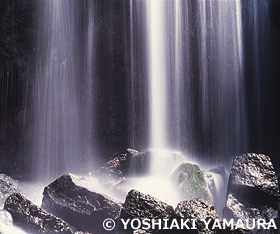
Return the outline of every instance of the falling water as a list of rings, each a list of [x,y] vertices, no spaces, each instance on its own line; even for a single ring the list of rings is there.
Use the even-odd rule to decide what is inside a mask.
[[[148,87],[141,92],[147,92],[149,99],[149,117],[148,115],[150,137],[149,145],[151,149],[157,149],[152,155],[150,182],[161,175],[161,180],[166,181],[173,171],[171,167],[178,165],[179,161],[169,159],[173,155],[170,151],[178,150],[185,153],[187,159],[192,160],[199,157],[203,159],[203,164],[210,160],[213,164],[222,163],[220,158],[230,158],[244,150],[246,134],[243,75],[243,39],[241,11],[241,1],[219,1],[215,0],[203,1],[184,1],[146,0],[143,8],[147,10],[143,19],[143,12],[136,8],[132,8],[135,16],[131,20],[142,20],[142,26],[146,35],[145,39],[141,43],[146,52],[143,57],[137,58],[139,64],[141,64],[141,59],[147,62]],[[152,184],[161,193],[165,193],[164,188],[170,185]],[[176,193],[171,196],[176,197]]]
[[[179,164],[195,157],[202,168],[203,163],[223,164],[223,160],[228,160],[246,150],[247,129],[246,111],[250,112],[250,107],[246,107],[244,97],[244,78],[251,86],[253,97],[248,103],[256,103],[256,110],[251,113],[252,128],[258,125],[257,135],[265,136],[264,117],[267,113],[263,96],[269,86],[274,84],[268,77],[271,60],[263,61],[271,56],[270,46],[264,45],[273,40],[268,39],[271,35],[268,0],[138,0],[120,1],[102,0],[98,1],[88,0],[36,0],[36,42],[33,46],[35,51],[35,76],[34,76],[31,108],[34,113],[32,141],[33,169],[36,179],[50,180],[64,173],[72,172],[81,174],[92,169],[91,160],[95,163],[94,153],[96,145],[111,157],[113,150],[127,147],[130,136],[130,147],[140,146],[141,150],[152,149],[148,155],[152,157],[151,172],[143,178],[129,178],[133,180],[132,187],[155,196],[175,206],[180,198],[175,184],[169,179]],[[0,108],[4,123],[15,125],[12,129],[21,128],[21,120],[5,121],[11,116],[21,119],[13,112],[22,110],[20,84],[18,73],[12,71],[3,73],[0,82]],[[213,173],[207,178],[215,181],[213,199],[218,212],[222,211],[225,201],[226,176]],[[85,182],[98,192],[113,190],[114,180],[107,182],[101,187],[93,172],[95,184],[89,180]],[[12,232],[10,219],[3,211],[0,215],[0,229],[4,228]],[[33,196],[31,200],[36,202],[42,188],[35,191],[32,183],[31,189],[26,185],[28,198],[30,190]],[[4,145],[9,143],[8,133],[13,136],[18,134],[11,131],[8,124],[4,128]],[[248,70],[251,79],[244,75],[244,64],[252,65]],[[247,57],[250,61],[246,64],[244,49],[248,52]],[[248,14],[243,19],[241,10]],[[174,149],[185,154],[174,153]],[[249,25],[249,32],[243,31]],[[241,9],[241,1],[246,7]],[[248,25],[241,20],[249,20]],[[126,191],[121,199],[125,199]],[[18,50],[12,45],[14,51]]]
[[[178,0],[174,1],[147,1],[147,37],[148,51],[147,58],[149,66],[150,130],[150,144],[151,148],[180,150],[192,154],[204,154],[223,157],[239,153],[244,145],[244,131],[245,127],[243,94],[244,90],[242,79],[243,71],[243,53],[241,15],[241,1],[199,1],[195,2]]]
[[[166,52],[165,46],[166,46],[164,38],[165,36],[164,32],[165,20],[165,7],[162,1],[154,1],[150,0],[152,1],[147,1],[147,6],[148,38],[148,43],[149,47],[148,49],[149,73],[150,83],[149,81],[150,91],[150,121],[151,143],[151,147],[157,149],[161,149],[165,148],[167,143],[166,118],[167,105],[166,86]]]
[[[241,18],[241,1],[183,1],[147,0],[145,1],[130,1],[130,21],[128,25],[130,48],[129,55],[131,67],[130,73],[131,127],[129,134],[133,137],[132,144],[145,145],[143,138],[148,135],[148,148],[167,151],[171,149],[196,157],[207,157],[210,161],[214,158],[229,158],[241,151],[245,137],[243,89],[242,77],[243,73],[243,54]],[[38,25],[38,44],[36,48],[36,83],[34,91],[35,126],[34,131],[34,170],[45,178],[84,167],[92,156],[94,143],[100,136],[92,134],[95,120],[94,110],[103,110],[103,107],[95,106],[93,98],[94,89],[102,91],[102,87],[93,87],[104,84],[99,80],[94,84],[94,76],[99,71],[95,66],[95,43],[100,37],[95,29],[94,2],[57,1],[38,1],[37,8],[40,15]],[[86,17],[77,15],[78,9],[82,4]],[[152,171],[159,165],[155,160]],[[112,44],[112,39],[109,35],[107,43]],[[100,101],[97,105],[104,103]]]
[[[201,110],[202,138],[204,142],[206,152],[212,153],[216,151],[217,154],[232,155],[239,153],[241,148],[241,140],[244,135],[242,128],[245,129],[242,113],[244,108],[243,93],[244,86],[242,82],[243,67],[243,53],[241,15],[241,1],[199,1],[198,9],[200,14],[198,30],[198,39],[199,37],[198,50],[199,68],[198,72],[199,86],[201,102]]]
[[[174,112],[174,124],[173,128],[175,129],[173,137],[176,145],[179,146],[181,141],[182,135],[180,123],[183,121],[181,114],[182,114],[182,107],[183,101],[181,98],[181,88],[183,85],[182,73],[183,59],[183,44],[184,40],[182,37],[182,24],[183,26],[182,17],[182,13],[183,11],[182,6],[183,6],[181,1],[180,0],[176,0],[175,3],[174,13],[175,15],[175,45],[174,56],[174,78],[175,82],[174,91],[175,95],[174,96],[174,103],[176,106],[176,112]]]
[[[86,20],[87,26],[85,30],[87,36],[85,40],[86,41],[86,45],[84,53],[86,58],[85,72],[83,81],[83,77],[78,76],[79,81],[77,87],[78,88],[80,83],[82,86],[82,92],[84,92],[79,95],[82,97],[80,107],[80,114],[82,117],[80,121],[83,124],[80,128],[82,131],[80,135],[82,143],[82,147],[81,152],[84,156],[85,164],[87,164],[87,168],[92,168],[93,165],[91,165],[92,161],[89,159],[93,156],[96,149],[95,147],[96,141],[95,143],[94,126],[94,107],[95,109],[94,100],[94,87],[95,65],[95,36],[96,36],[94,31],[95,27],[94,22],[94,12],[95,10],[94,5],[94,1],[89,1],[85,6],[87,10]]]
[[[79,43],[79,31],[77,30],[76,13],[77,5],[75,1],[59,0],[61,1],[51,0],[49,1],[38,1],[37,8],[39,17],[37,39],[38,43],[36,49],[36,82],[34,90],[34,114],[35,122],[34,131],[33,164],[34,170],[36,174],[36,178],[45,179],[49,179],[66,172],[81,170],[89,163],[87,155],[84,151],[85,145],[82,139],[83,130],[88,128],[86,120],[91,119],[91,102],[87,100],[91,94],[91,80],[92,71],[90,65],[87,65],[88,74],[83,84],[83,78],[81,70],[81,63],[78,59],[82,49]],[[88,32],[87,46],[91,52],[87,56],[88,62],[92,61],[92,50],[91,45],[92,33]],[[92,31],[92,20],[87,23]],[[79,105],[82,100],[83,105]]]

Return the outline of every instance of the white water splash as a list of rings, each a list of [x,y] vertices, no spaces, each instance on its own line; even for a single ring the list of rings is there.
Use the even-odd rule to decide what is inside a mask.
[[[13,225],[13,220],[11,215],[8,211],[2,210],[0,210],[0,232],[3,234],[28,234],[20,229],[14,226]]]

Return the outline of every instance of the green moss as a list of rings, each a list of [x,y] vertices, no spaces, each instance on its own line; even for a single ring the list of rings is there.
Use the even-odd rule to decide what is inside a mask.
[[[184,200],[189,200],[197,198],[200,198],[209,199],[209,196],[207,191],[205,179],[204,174],[201,170],[198,165],[194,164],[187,163],[183,163],[177,168],[173,174],[173,178],[175,179],[181,193],[181,198]]]

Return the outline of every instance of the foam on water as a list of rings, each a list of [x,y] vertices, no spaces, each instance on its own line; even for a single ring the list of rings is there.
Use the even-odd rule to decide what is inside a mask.
[[[28,234],[20,229],[20,228],[13,226],[13,221],[12,217],[10,213],[4,210],[0,210],[0,232],[3,234]]]

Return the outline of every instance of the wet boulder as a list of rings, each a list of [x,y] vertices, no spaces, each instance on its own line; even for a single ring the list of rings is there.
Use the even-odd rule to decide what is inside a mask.
[[[260,219],[264,218],[267,220],[269,220],[275,217],[277,213],[278,212],[271,207],[264,206],[260,207],[250,207],[246,204],[241,203],[233,194],[229,194],[227,200],[226,207],[224,211],[224,216],[227,218],[232,218],[241,219],[243,220],[255,218],[256,219]]]
[[[18,193],[22,192],[22,188],[19,182],[20,181],[15,180],[8,176],[4,174],[0,174],[0,207],[4,207],[3,206],[5,202],[5,201],[8,197],[10,195],[13,193]]]
[[[146,174],[148,171],[148,166],[150,162],[150,157],[149,153],[145,152],[140,152],[134,149],[128,148],[127,150],[121,153],[116,153],[106,164],[106,165],[99,170],[101,174],[105,172],[107,174],[109,174],[115,178],[118,178],[123,179],[125,176],[133,174],[133,175]]]
[[[255,154],[245,154],[234,159],[230,175],[228,188],[228,192],[238,195],[238,199],[251,204],[260,205],[268,205],[275,208],[278,208],[278,206],[280,195],[279,189],[278,182],[274,168],[270,159],[268,156],[261,154]]]
[[[43,196],[42,208],[55,215],[63,219],[78,230],[85,232],[101,233],[104,232],[103,223],[104,219],[110,218],[116,221],[118,219],[121,208],[121,204],[112,200],[104,195],[89,190],[74,183],[73,177],[75,176],[67,174],[62,176],[44,188]]]
[[[170,218],[174,213],[173,207],[163,202],[158,199],[151,196],[147,194],[142,193],[136,190],[131,190],[128,194],[127,196],[121,212],[121,218],[127,217],[134,218],[138,217],[139,218],[152,218],[156,219],[163,218]]]
[[[134,149],[128,148],[124,153],[115,155],[115,157],[107,163],[107,168],[109,167],[112,171],[112,169],[125,176],[136,176],[147,175],[150,171],[153,166],[153,163],[156,163],[157,168],[166,168],[166,164],[170,169],[174,168],[184,161],[185,161],[185,157],[181,154],[177,152],[167,151],[163,151],[149,150],[142,152],[140,152]],[[163,173],[167,173],[164,170]]]
[[[262,218],[269,220],[276,216],[279,206],[280,193],[277,179],[271,160],[267,155],[248,153],[234,159],[230,175],[228,187],[228,193],[226,205],[223,212],[223,216],[228,219],[232,218],[244,220],[255,218]]]
[[[205,199],[193,199],[195,200],[184,201],[180,202],[175,209],[175,213],[178,218],[186,220],[187,219],[191,219],[195,220],[195,223],[196,229],[193,233],[211,233],[211,230],[206,229],[205,223],[203,220],[209,221],[210,223],[209,227],[213,225],[214,220],[218,219],[218,216],[213,205],[211,204],[209,200]],[[193,224],[189,224],[189,227],[193,227]]]
[[[5,203],[4,207],[12,216],[14,224],[20,227],[29,233],[56,233],[71,234],[70,230],[66,223],[60,219],[44,211],[39,207],[35,205],[30,201],[18,193],[14,193],[8,197]]]
[[[111,159],[106,163],[105,167],[101,168],[107,173],[105,174],[109,174],[113,177],[117,178],[121,178],[125,176],[128,172],[131,157],[127,152],[123,153],[119,153],[117,154]]]
[[[198,198],[209,199],[206,183],[203,171],[200,169],[198,165],[189,163],[184,163],[180,164],[172,175],[173,180],[174,180],[177,185],[181,195],[181,200],[190,200]]]
[[[235,223],[233,224],[233,228],[223,225],[223,221],[219,220],[215,208],[208,199],[195,199],[193,200],[180,202],[176,207],[175,212],[177,219],[190,220],[195,220],[195,230],[182,230],[177,233],[207,233],[228,234],[233,233],[237,234],[246,233],[251,233],[250,231],[241,229],[235,229]],[[189,227],[193,227],[193,223],[191,221],[188,223]],[[208,229],[205,223],[205,221],[208,225]]]
[[[250,219],[250,226],[252,226],[252,219],[264,219],[268,221],[277,216],[277,211],[270,207],[265,206],[261,207],[250,207],[246,204],[241,203],[233,194],[229,194],[227,200],[226,207],[224,210],[224,217],[229,219],[230,218],[235,218],[235,220],[240,219],[245,222],[247,218],[249,221]]]
[[[129,162],[129,170],[127,170],[127,174],[131,176],[136,176],[147,175],[150,171],[152,167],[156,164],[157,169],[164,168],[168,165],[169,168],[173,168],[175,164],[177,166],[184,161],[185,161],[185,157],[181,154],[177,152],[167,151],[148,150],[144,152],[139,152],[135,150],[129,148],[128,150],[127,148],[127,158]],[[123,171],[123,167],[121,170]],[[163,172],[166,173],[166,171]]]
[[[146,218],[150,220],[155,219],[155,220],[162,219],[160,220],[167,219],[171,219],[174,215],[174,211],[173,207],[147,194],[145,194],[135,190],[131,190],[128,194],[122,209],[120,219],[127,220],[137,219],[142,220]],[[128,225],[128,229],[124,230],[124,226],[120,222],[120,226],[121,233],[131,233],[132,231]],[[155,232],[158,230],[154,230]]]

